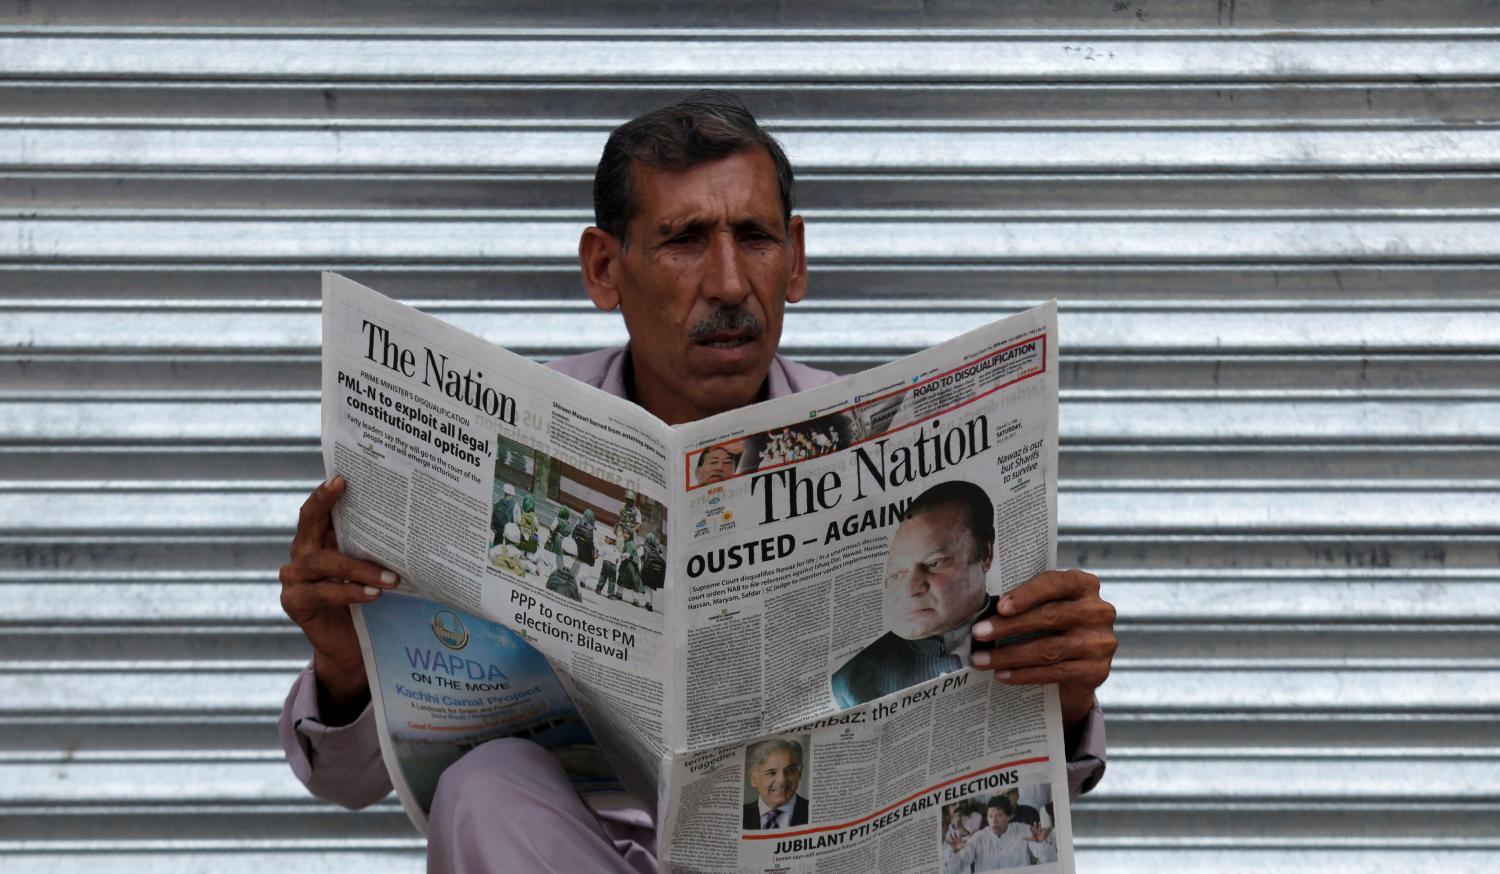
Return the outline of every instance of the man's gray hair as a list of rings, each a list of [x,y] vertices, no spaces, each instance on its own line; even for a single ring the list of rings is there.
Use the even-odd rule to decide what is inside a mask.
[[[797,764],[803,764],[803,750],[800,742],[779,738],[758,742],[749,748],[747,756],[746,772],[747,776],[766,762],[775,753],[784,751],[789,753]]]
[[[793,207],[794,178],[789,161],[776,139],[763,129],[739,98],[721,91],[703,90],[675,103],[643,114],[614,130],[608,138],[596,170],[593,188],[595,225],[625,244],[628,226],[640,207],[632,189],[632,163],[636,161],[656,169],[680,171],[743,151],[764,147],[776,168],[784,222],[789,222]]]

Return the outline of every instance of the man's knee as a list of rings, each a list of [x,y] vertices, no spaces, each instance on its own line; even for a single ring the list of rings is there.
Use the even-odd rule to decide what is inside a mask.
[[[460,797],[478,793],[481,797],[494,798],[494,793],[500,791],[511,793],[508,797],[515,797],[515,793],[538,794],[560,781],[566,786],[567,779],[555,757],[544,748],[530,741],[514,738],[499,738],[480,745],[444,770],[436,789],[434,807]]]

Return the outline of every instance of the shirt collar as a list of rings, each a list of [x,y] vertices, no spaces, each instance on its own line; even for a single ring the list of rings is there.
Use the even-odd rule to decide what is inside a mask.
[[[763,822],[765,817],[773,809],[785,814],[785,819],[778,819],[778,823],[782,825],[789,825],[791,816],[794,810],[799,795],[795,794],[784,805],[774,808],[769,807],[762,798],[757,797],[757,803],[760,816]]]
[[[958,656],[962,665],[967,666],[972,649],[972,626],[982,617],[991,611],[993,598],[986,598],[985,602],[979,611],[966,622],[946,632],[941,635],[942,654]]]
[[[612,357],[599,387],[604,391],[615,396],[632,400],[628,391],[628,381],[630,362],[630,345],[628,342],[618,354]],[[795,393],[790,384],[788,374],[783,366],[781,356],[778,354],[773,357],[767,376],[767,399],[781,398]]]

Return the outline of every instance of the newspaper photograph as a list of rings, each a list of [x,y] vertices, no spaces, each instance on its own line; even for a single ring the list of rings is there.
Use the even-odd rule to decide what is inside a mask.
[[[586,783],[615,781],[657,809],[658,855],[663,872],[1073,870],[1063,733],[1055,686],[1009,686],[967,666],[978,643],[968,632],[1008,590],[1056,564],[1057,379],[1055,302],[1000,320],[915,355],[796,395],[671,428],[627,400],[593,389],[336,275],[324,274],[323,442],[326,468],[350,483],[334,517],[342,549],[398,572],[415,604],[361,620],[371,686],[388,703],[382,726],[387,764],[409,810],[470,738],[556,735]],[[543,689],[537,664],[549,667],[570,705],[542,691],[511,701],[480,687],[469,704],[432,703],[414,681],[494,684],[491,667],[515,687]],[[439,751],[428,728],[450,718],[466,739]],[[441,651],[458,633],[450,618],[469,630],[474,651]],[[430,670],[433,658],[464,676]],[[586,736],[603,754],[588,758]]]

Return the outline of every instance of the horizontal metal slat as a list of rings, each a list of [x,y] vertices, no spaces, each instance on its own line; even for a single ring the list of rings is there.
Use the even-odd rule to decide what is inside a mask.
[[[1143,39],[1091,33],[1052,35],[1041,31],[1008,39],[951,34],[940,37],[858,31],[737,38],[734,30],[661,34],[644,29],[630,34],[576,38],[557,33],[490,38],[431,32],[418,37],[391,34],[380,38],[220,33],[212,36],[143,31],[106,35],[0,33],[0,75],[22,77],[337,79],[585,80],[638,79],[667,80],[1034,81],[1040,79],[1143,80],[1432,79],[1493,78],[1500,74],[1500,42],[1492,29],[1436,38],[1413,34],[1324,37],[1311,30],[1293,37],[1176,35]]]
[[[1202,352],[1223,355],[1251,353],[1311,354],[1412,352],[1427,355],[1474,350],[1492,354],[1500,347],[1500,311],[1486,301],[1362,301],[1294,306],[1204,300],[1139,306],[1073,301],[1060,304],[1059,345],[1065,354]],[[128,351],[153,354],[251,352],[315,355],[320,347],[320,319],[317,304],[270,301],[212,305],[202,302],[122,301],[105,306],[95,301],[76,303],[20,301],[0,303],[0,353],[19,354]],[[936,295],[924,302],[912,298],[847,306],[812,302],[789,309],[781,345],[786,354],[883,349],[887,357],[942,342],[1009,312],[1023,304],[965,302]],[[627,336],[618,313],[600,313],[582,299],[569,303],[511,301],[460,306],[422,301],[422,309],[490,341],[515,338],[515,321],[526,320],[525,351],[575,352],[622,344]],[[307,270],[306,282],[315,283],[315,271]]]
[[[1398,126],[1379,129],[1373,126],[1271,130],[1225,128],[1173,129],[1148,126],[1101,128],[1056,123],[1045,129],[912,131],[868,129],[777,132],[798,171],[997,172],[1330,171],[1493,170],[1500,165],[1500,131],[1492,127]],[[379,170],[521,171],[526,170],[593,171],[608,125],[585,131],[496,127],[332,122],[214,123],[148,125],[129,119],[110,126],[11,117],[0,119],[0,169],[214,169],[238,171],[333,170],[347,172]],[[940,136],[943,148],[931,147]]]
[[[1219,803],[1259,799],[1279,799],[1286,804],[1327,799],[1358,801],[1397,795],[1411,802],[1497,801],[1495,787],[1500,779],[1500,759],[1492,755],[1447,754],[1431,751],[1361,751],[1329,756],[1316,750],[1289,750],[1287,755],[1268,755],[1267,751],[1224,751],[1216,755],[1193,752],[1161,757],[1119,748],[1111,753],[1108,784],[1102,782],[1092,797],[1101,803],[1166,803],[1213,798]],[[193,757],[85,758],[66,761],[0,761],[0,811],[6,806],[79,803],[191,805],[201,803],[307,805],[314,803],[278,754],[270,752],[262,755],[215,758],[211,753]],[[1391,784],[1391,770],[1399,768],[1403,776],[1399,793]]]
[[[1268,573],[1260,576],[1237,576],[1234,572],[1183,579],[1139,579],[1166,575],[1102,571],[1107,598],[1116,606],[1123,620],[1187,623],[1232,620],[1286,621],[1320,619],[1339,622],[1401,621],[1470,622],[1500,619],[1500,578],[1438,572],[1419,575],[1374,569],[1340,579],[1310,573],[1298,576]]]
[[[955,127],[1052,121],[1098,123],[1214,119],[1243,126],[1257,122],[1346,121],[1405,124],[1415,119],[1440,118],[1452,124],[1495,120],[1500,86],[1493,81],[1312,80],[1290,81],[1187,80],[1141,83],[1094,79],[1009,82],[736,82],[731,88],[768,128],[783,131],[799,127],[889,123],[892,118],[916,126],[948,125]],[[481,120],[536,118],[592,124],[624,120],[679,98],[688,90],[682,82],[622,81],[586,83],[513,81],[356,81],[336,79],[232,81],[53,78],[0,78],[0,104],[11,117],[143,119],[234,118],[242,120],[304,118]]]
[[[1500,705],[1500,671],[1429,668],[1405,670],[1374,668],[1333,670],[1255,669],[1215,669],[1207,662],[1197,670],[1115,670],[1098,695],[1104,709],[1152,710],[1165,712],[1218,711],[1385,711],[1407,713],[1434,711],[1489,713]]]
[[[1208,836],[1183,839],[1168,847],[1152,846],[1163,841],[1137,842],[1092,839],[1082,835],[1076,839],[1078,865],[1081,870],[1106,871],[1112,874],[1160,874],[1163,870],[1181,874],[1261,874],[1268,871],[1310,870],[1326,874],[1368,874],[1372,871],[1389,870],[1412,874],[1491,874],[1500,864],[1500,850],[1483,848],[1469,849],[1454,848],[1437,841],[1388,841],[1372,848],[1351,846],[1335,838],[1312,838],[1300,841],[1279,841],[1270,837],[1254,842],[1243,840],[1223,842]]]
[[[6,788],[0,789],[0,812],[6,806],[44,804],[148,804],[243,803],[312,805],[316,803],[279,754],[269,751],[261,754],[214,758],[211,753],[195,759],[156,757],[140,761],[91,761],[85,760],[33,762],[0,761],[0,773]]]
[[[94,874],[139,874],[142,870],[160,874],[200,874],[210,868],[217,874],[263,874],[269,870],[284,874],[326,874],[329,870],[358,871],[362,874],[420,874],[425,868],[425,843],[414,837],[395,844],[371,839],[330,837],[317,839],[287,839],[244,842],[228,838],[218,841],[175,842],[162,841],[133,845],[129,842],[69,842],[17,841],[0,843],[0,851],[5,853],[7,874],[61,874],[86,870]]]
[[[0,615],[5,626],[41,623],[64,625],[91,623],[117,623],[127,620],[154,625],[194,625],[202,623],[287,623],[278,603],[280,584],[273,579],[251,582],[235,576],[214,581],[212,571],[204,571],[193,581],[111,579],[63,582],[46,578],[21,580],[0,578]]]
[[[1294,710],[1419,712],[1432,710],[1477,713],[1493,712],[1500,704],[1500,670],[1385,666],[1337,669],[1217,668],[1208,663],[1199,670],[1119,667],[1099,695],[1104,707],[1182,713],[1235,710],[1284,712]],[[167,663],[147,669],[104,672],[82,663],[76,669],[0,670],[0,714],[69,714],[105,710],[118,712],[204,714],[276,712],[281,706],[297,667],[213,669],[206,665],[172,667]]]
[[[1429,484],[1400,487],[1389,484],[1353,486],[1344,483],[1287,485],[1198,483],[1111,484],[1097,483],[1066,485],[1059,490],[1060,532],[1065,535],[1122,534],[1234,532],[1238,535],[1291,532],[1494,534],[1500,529],[1500,491],[1492,484]],[[11,484],[0,493],[0,532],[33,535],[48,532],[131,533],[138,532],[289,534],[310,485],[278,488],[274,485],[198,482],[175,488],[154,484],[83,484],[32,486]]]
[[[1226,394],[1222,396],[1119,399],[1068,399],[1063,402],[1060,432],[1064,440],[1171,444],[1175,442],[1372,441],[1500,441],[1500,398],[1428,398],[1399,396],[1386,399],[1353,397],[1264,399]],[[316,402],[300,398],[280,400],[228,395],[175,399],[96,398],[28,400],[0,397],[0,441],[34,443],[242,442],[249,441],[309,445],[318,438],[319,412]]]
[[[1294,749],[1281,756],[1268,756],[1264,750],[1222,752],[1216,755],[1181,750],[1173,755],[1139,755],[1128,749],[1111,751],[1107,783],[1102,781],[1095,791],[1100,802],[1138,801],[1161,802],[1197,798],[1224,802],[1254,798],[1275,799],[1290,806],[1311,799],[1339,798],[1354,801],[1397,794],[1413,803],[1467,799],[1497,800],[1496,786],[1500,784],[1500,756],[1407,750],[1386,751],[1384,755],[1366,748],[1322,757],[1316,749]],[[1392,786],[1392,770],[1402,773],[1400,790]]]
[[[1239,219],[1235,218],[964,221],[824,221],[808,236],[807,253],[812,260],[880,262],[1179,261],[1490,261],[1500,249],[1500,218],[1438,217],[1419,219]],[[236,220],[208,217],[189,220],[0,218],[0,258],[15,260],[93,260],[232,262],[265,260],[436,262],[458,260],[566,262],[576,258],[576,238],[586,221],[373,219],[364,221],[326,220]]]
[[[914,289],[933,289],[933,298],[964,301],[1004,312],[1054,297],[1065,303],[1152,301],[1167,304],[1213,300],[1248,304],[1295,301],[1315,306],[1347,305],[1352,316],[1362,306],[1424,302],[1441,307],[1454,300],[1489,300],[1500,283],[1500,264],[1421,262],[1220,265],[1190,262],[1170,264],[1061,263],[1040,264],[877,264],[830,262],[813,265],[810,302],[876,305],[912,299]],[[302,304],[318,300],[318,285],[307,264],[285,262],[232,262],[218,264],[42,261],[21,265],[0,263],[0,303],[69,306],[138,302],[142,306],[200,304],[210,297],[220,306],[263,305],[268,299]],[[582,300],[577,262],[410,265],[338,261],[322,265],[399,298],[434,305],[523,299],[577,306]],[[889,359],[873,358],[859,364],[863,368]]]
[[[297,672],[295,667],[225,670],[210,670],[185,664],[180,669],[126,670],[16,670],[14,661],[0,668],[0,689],[7,700],[0,701],[0,715],[47,714],[63,720],[69,714],[105,712],[175,714],[189,720],[196,715],[222,715],[232,713],[273,713],[279,710]]]
[[[1491,874],[1500,864],[1500,851],[1436,846],[1427,841],[1389,842],[1376,848],[1339,846],[1342,842],[1330,838],[1288,843],[1267,839],[1260,845],[1215,841],[1211,838],[1186,839],[1169,848],[1144,847],[1132,842],[1091,840],[1086,836],[1077,838],[1079,868],[1121,874],[1160,874],[1163,870],[1191,874],[1262,874],[1267,871],[1314,870],[1328,874],[1368,874],[1373,870],[1398,870],[1407,874]],[[372,874],[417,874],[425,868],[425,855],[413,839],[405,849],[361,849],[374,841],[354,839],[288,840],[272,846],[243,844],[233,840],[157,845],[136,849],[117,843],[65,845],[54,848],[42,843],[14,845],[7,853],[7,874],[56,874],[84,870],[106,874],[135,874],[145,869],[160,874],[201,874],[207,865],[220,874],[260,874],[272,870],[286,874],[323,874],[330,870],[355,870]]]
[[[1147,574],[1102,568],[1106,597],[1119,609],[1121,623],[1168,622],[1192,626],[1198,623],[1236,621],[1416,622],[1457,623],[1500,620],[1500,579],[1461,571],[1420,573],[1373,570],[1341,578],[1317,573],[1248,575],[1234,571],[1173,580],[1165,570]],[[6,625],[116,623],[128,618],[148,626],[228,622],[277,624],[285,622],[276,597],[280,587],[269,568],[257,580],[205,570],[176,577],[160,574],[140,578],[112,577],[69,579],[63,574],[15,579],[0,574],[0,613]]]
[[[1057,216],[1112,211],[1181,215],[1223,215],[1227,204],[1241,212],[1369,216],[1385,210],[1392,216],[1413,215],[1414,204],[1442,204],[1415,208],[1443,216],[1472,215],[1500,204],[1500,174],[1462,171],[1294,173],[1259,172],[1027,173],[821,173],[798,170],[795,203],[813,233],[821,221],[860,209],[875,218],[901,210],[929,210],[935,217],[989,209],[999,218],[1029,214],[1017,204],[1033,204]],[[268,219],[292,216],[296,210],[326,210],[330,216],[356,217],[357,212],[409,211],[410,215],[441,219],[440,211],[531,210],[591,221],[591,172],[404,172],[374,173],[239,171],[126,170],[115,172],[13,169],[0,175],[0,208],[20,213],[155,217],[197,211],[254,211]],[[1500,106],[1499,84],[1493,101]]]
[[[7,15],[19,32],[110,34],[130,25],[159,32],[165,24],[203,34],[242,33],[273,22],[311,34],[416,34],[533,28],[568,34],[581,27],[617,34],[634,34],[649,26],[667,35],[696,36],[702,28],[759,27],[769,36],[779,36],[792,29],[818,27],[846,33],[852,20],[883,28],[905,28],[918,35],[1006,28],[1078,30],[1136,36],[1199,29],[1212,36],[1231,26],[1235,35],[1279,35],[1314,28],[1351,28],[1341,35],[1358,36],[1380,27],[1392,32],[1441,33],[1448,28],[1486,27],[1493,23],[1493,8],[1481,0],[1432,0],[1422,3],[1390,3],[1354,8],[1339,0],[1307,0],[1294,6],[1245,0],[1232,7],[1193,0],[1154,0],[1148,5],[1103,5],[1087,0],[1031,0],[1002,4],[973,0],[956,0],[931,7],[849,1],[768,6],[756,0],[728,0],[706,6],[694,0],[661,0],[646,7],[621,7],[616,0],[570,0],[564,6],[437,0],[416,7],[400,0],[365,0],[358,7],[311,5],[295,0],[264,0],[251,11],[235,1],[205,0],[186,6],[159,4],[141,7],[104,0],[35,0]],[[558,20],[566,20],[574,30],[558,31]]]

